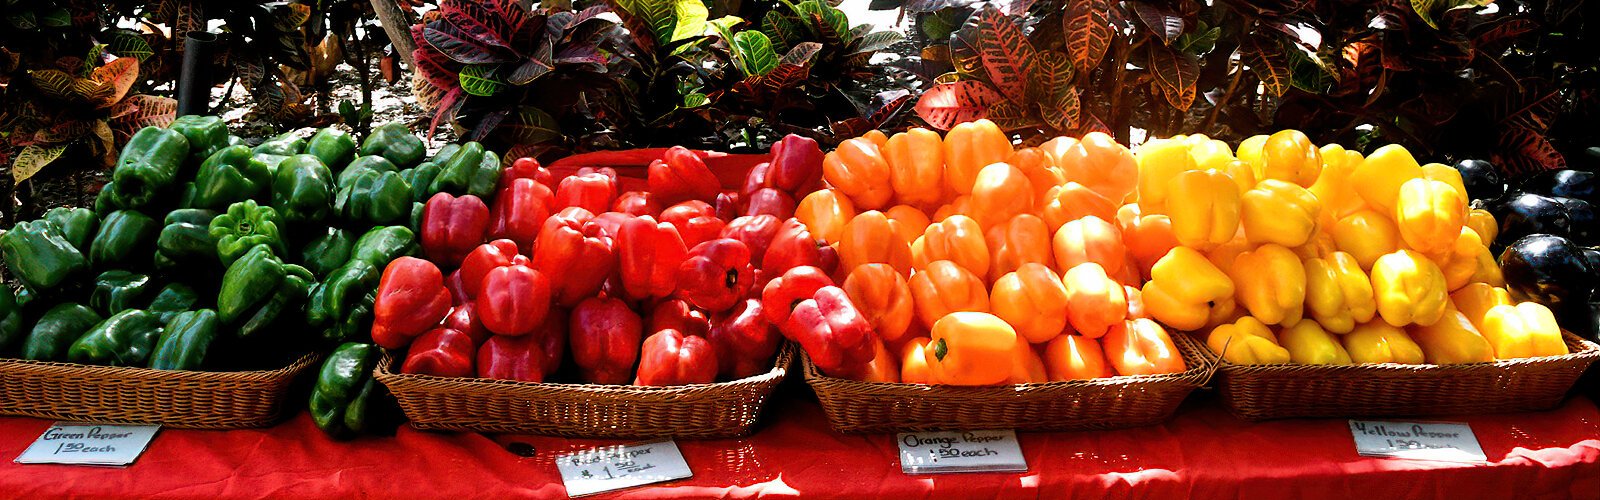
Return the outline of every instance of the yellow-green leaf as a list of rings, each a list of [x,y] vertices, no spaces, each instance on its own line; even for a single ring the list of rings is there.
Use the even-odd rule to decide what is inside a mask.
[[[36,145],[29,145],[23,148],[13,163],[12,170],[14,182],[19,184],[31,178],[45,167],[60,157],[66,149],[65,144],[48,147],[43,147]]]
[[[500,79],[494,74],[498,65],[490,65],[472,64],[464,67],[459,74],[459,79],[462,89],[469,94],[477,96],[493,96],[503,89],[506,84],[504,80]]]

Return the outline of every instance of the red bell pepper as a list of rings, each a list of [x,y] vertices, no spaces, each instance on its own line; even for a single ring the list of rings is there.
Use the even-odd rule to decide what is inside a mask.
[[[812,297],[821,288],[834,285],[834,281],[821,269],[813,266],[800,266],[788,270],[780,276],[769,281],[764,287],[761,298],[763,311],[767,319],[774,325],[784,324],[794,307],[803,301]]]
[[[744,198],[738,194],[733,192],[723,192],[718,194],[714,203],[713,203],[715,215],[720,220],[727,221],[739,216],[744,205]]]
[[[735,218],[724,227],[720,237],[736,239],[746,244],[750,252],[752,265],[759,269],[763,264],[763,259],[781,224],[780,219],[770,215],[756,215]]]
[[[676,288],[677,269],[685,259],[687,250],[677,230],[670,224],[656,221],[648,216],[630,219],[621,225],[616,244],[621,277],[626,295],[635,300],[647,298],[662,298],[670,296]]]
[[[586,223],[596,217],[595,213],[583,208],[577,207],[567,207],[553,213],[552,216],[559,216],[576,220]],[[541,220],[541,230],[543,223]]]
[[[772,187],[791,194],[808,193],[819,188],[823,172],[824,154],[815,140],[790,133],[771,146],[772,157],[767,186]]]
[[[759,215],[763,214],[772,215],[781,219],[793,218],[796,208],[796,202],[790,194],[775,188],[764,188],[755,192],[747,201],[747,208],[744,215]]]
[[[673,204],[689,200],[709,201],[714,199],[720,191],[720,182],[714,174],[695,153],[678,145],[666,151],[662,158],[651,163],[647,169],[647,182],[650,191],[660,198],[662,204]]]
[[[556,198],[555,205],[562,208],[571,207],[580,207],[592,213],[599,213],[607,211],[616,199],[618,182],[616,172],[610,168],[596,168],[583,167],[574,175],[561,180],[555,194]]]
[[[668,329],[676,330],[688,335],[706,336],[710,329],[710,323],[705,312],[697,309],[684,299],[669,299],[658,302],[651,310],[645,332],[653,333]]]
[[[546,187],[547,192],[553,181],[552,173],[547,169],[541,166],[537,160],[527,157],[515,159],[508,167],[504,168],[496,192],[503,191],[517,179],[530,179]]]
[[[750,263],[750,250],[743,242],[729,238],[717,238],[698,244],[689,250],[686,259],[679,268],[677,279],[677,295],[700,308],[713,312],[726,310],[745,297],[750,289],[753,278],[753,269]]]
[[[637,376],[633,384],[647,386],[666,386],[713,383],[718,372],[717,358],[711,344],[702,337],[685,335],[677,330],[668,329],[657,332],[646,338],[642,345]]]
[[[531,253],[541,225],[551,212],[549,208],[553,195],[548,188],[530,179],[518,179],[498,193],[491,209],[489,230],[488,234],[490,239],[508,239],[514,241],[521,253],[527,254]]]
[[[801,266],[819,266],[823,263],[820,248],[826,246],[812,236],[808,228],[797,219],[791,218],[783,222],[775,234],[761,260],[763,269],[774,275],[780,275],[790,269]]]
[[[827,286],[817,290],[813,297],[800,302],[779,329],[784,336],[796,342],[803,348],[820,370],[831,375],[847,374],[872,361],[875,356],[875,346],[879,341],[866,317],[859,312],[842,289],[835,286]]]
[[[442,268],[456,267],[468,253],[484,242],[489,227],[490,211],[482,200],[472,195],[456,197],[447,193],[437,193],[425,204],[420,233],[421,247],[427,257]]]
[[[743,201],[748,199],[757,191],[763,188],[771,187],[769,178],[770,172],[770,162],[764,162],[756,165],[747,173],[745,181],[739,193],[739,200]]]
[[[462,277],[459,269],[449,274],[445,281],[445,285],[451,295],[452,301],[452,305],[457,305],[472,302],[475,297],[476,293],[469,293],[462,281]]]
[[[376,293],[373,309],[372,335],[374,342],[383,347],[393,349],[403,348],[415,339],[440,323],[450,311],[451,295],[444,285],[442,275],[438,268],[428,261],[408,256],[403,256],[389,263],[382,274]]]
[[[775,332],[763,313],[761,300],[752,298],[741,301],[731,309],[715,316],[706,337],[716,351],[720,376],[729,379],[737,379],[752,376],[770,370],[771,358],[778,348],[781,337]]]
[[[547,277],[561,277],[553,281],[552,290],[556,303],[566,306],[571,306],[597,293],[608,276],[612,274],[616,261],[613,239],[602,235],[585,236],[585,223],[573,218],[553,216],[546,220],[538,238],[539,243],[533,255],[533,265]]]
[[[619,212],[606,212],[588,219],[584,224],[584,232],[586,236],[602,236],[615,240],[619,234],[622,223],[637,216]]]
[[[683,240],[686,247],[691,248],[698,243],[718,237],[725,224],[723,220],[716,217],[715,208],[711,205],[702,201],[692,200],[669,207],[662,211],[660,221],[673,225],[678,231]]]
[[[481,344],[476,355],[478,377],[483,378],[509,380],[538,383],[543,381],[546,374],[545,363],[547,359],[541,346],[541,338],[531,335],[516,337],[494,336]]]
[[[570,310],[553,306],[538,330],[529,336],[540,339],[541,352],[545,357],[541,365],[544,369],[546,377],[552,376],[560,369],[565,353],[569,333],[568,322],[570,315]]]
[[[461,276],[462,284],[465,290],[472,291],[472,296],[476,297],[481,290],[483,279],[490,270],[509,265],[519,255],[518,243],[508,239],[499,239],[480,245],[469,253],[462,261],[457,273]]]
[[[628,191],[620,195],[612,205],[611,211],[624,213],[635,216],[647,215],[652,216],[658,216],[663,209],[651,193],[644,191]]]
[[[715,217],[715,208],[713,204],[699,200],[690,200],[672,205],[662,210],[659,219],[664,222],[677,223],[698,217]]]
[[[570,332],[568,342],[574,360],[584,379],[592,383],[605,384],[622,384],[627,383],[639,354],[642,336],[642,326],[640,318],[622,300],[606,297],[591,297],[578,304],[573,310],[569,324]]]
[[[463,332],[473,339],[475,344],[481,344],[492,335],[482,324],[476,313],[476,305],[472,302],[466,302],[461,304],[457,304],[444,319],[442,325],[443,327]]]
[[[401,373],[429,375],[444,377],[471,377],[475,375],[474,363],[478,348],[467,334],[447,328],[439,327],[431,330],[416,339],[412,345],[401,368]]]
[[[509,265],[491,269],[485,274],[475,302],[480,321],[490,331],[499,335],[515,336],[526,335],[536,330],[544,320],[550,308],[551,294],[549,281],[543,274],[533,268],[525,257],[519,255]]]

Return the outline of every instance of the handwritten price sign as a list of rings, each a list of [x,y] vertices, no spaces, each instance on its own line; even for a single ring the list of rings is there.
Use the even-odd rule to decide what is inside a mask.
[[[569,496],[574,497],[691,477],[692,473],[674,442],[669,439],[659,441],[595,448],[556,457],[556,462]]]
[[[1349,420],[1349,424],[1359,455],[1376,457],[1461,462],[1481,462],[1487,459],[1469,424],[1449,423],[1441,422],[1429,423]]]
[[[1021,453],[1015,432],[1011,430],[991,430],[987,431],[901,433],[897,437],[903,473],[914,474],[972,472],[1014,472],[1027,470],[1027,464]]]
[[[45,463],[91,465],[127,465],[136,460],[159,429],[158,425],[105,425],[57,422],[49,428],[25,451],[15,459],[16,463],[28,464]]]

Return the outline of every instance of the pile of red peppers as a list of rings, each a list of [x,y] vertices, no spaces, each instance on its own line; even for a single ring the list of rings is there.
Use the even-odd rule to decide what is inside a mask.
[[[676,146],[647,167],[647,190],[620,192],[617,173],[609,168],[586,168],[559,180],[532,158],[520,158],[507,167],[491,200],[440,193],[425,203],[420,235],[424,258],[395,259],[384,271],[376,296],[373,338],[381,347],[407,351],[401,372],[437,376],[661,386],[707,383],[742,378],[769,371],[782,337],[797,342],[825,372],[842,376],[862,370],[873,359],[876,336],[869,323],[830,276],[837,268],[838,257],[793,217],[797,200],[821,186],[823,154],[814,140],[791,135],[772,146],[772,160],[752,168],[740,190],[723,190],[716,175],[695,152]]]

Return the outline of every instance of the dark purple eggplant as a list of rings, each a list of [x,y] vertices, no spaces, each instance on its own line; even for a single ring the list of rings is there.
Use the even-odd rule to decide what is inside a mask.
[[[1454,167],[1460,174],[1467,192],[1466,194],[1470,200],[1492,200],[1500,197],[1505,193],[1506,188],[1498,171],[1493,165],[1485,161],[1476,159],[1465,159],[1456,163]]]
[[[1540,172],[1524,179],[1517,189],[1522,192],[1554,197],[1564,197],[1581,199],[1592,204],[1600,204],[1600,181],[1593,172],[1567,169]]]
[[[1500,229],[1496,244],[1501,247],[1531,234],[1547,234],[1566,237],[1570,229],[1571,222],[1564,206],[1556,199],[1535,194],[1525,193],[1514,193],[1504,202],[1489,209],[1500,223]]]
[[[1589,246],[1600,244],[1600,228],[1598,226],[1596,210],[1593,204],[1577,198],[1553,197],[1561,204],[1568,214],[1569,224],[1567,238],[1580,245]]]
[[[1584,248],[1563,237],[1545,234],[1535,234],[1518,239],[1501,253],[1499,260],[1507,288],[1513,298],[1519,301],[1533,301],[1546,305],[1560,316],[1567,309],[1581,308],[1587,303],[1596,281],[1595,271],[1585,257]]]

